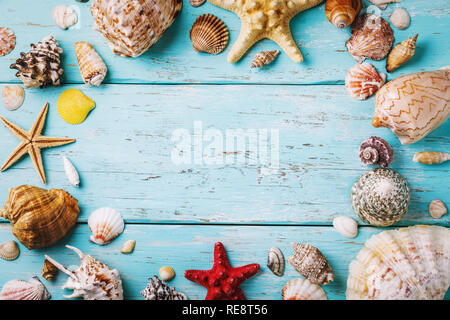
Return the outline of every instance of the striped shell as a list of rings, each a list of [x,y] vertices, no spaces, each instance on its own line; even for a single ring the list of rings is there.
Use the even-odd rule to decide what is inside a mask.
[[[229,37],[229,32],[226,26],[220,19],[215,16],[211,14],[205,14],[198,17],[195,21],[190,31],[190,39],[192,40],[193,48],[198,52],[204,52],[212,54],[217,54],[223,51],[228,43]]]
[[[206,2],[206,0],[189,0],[192,7],[198,7],[202,5],[202,4]]]
[[[269,250],[268,257],[267,266],[274,274],[278,276],[282,276],[284,274],[285,266],[285,261],[284,256],[282,252],[279,248],[275,247],[273,247]]]
[[[106,245],[123,232],[124,228],[124,222],[119,212],[114,209],[105,207],[95,210],[90,216],[88,220],[88,224],[92,234],[89,240],[100,245]]]
[[[275,60],[278,55],[280,51],[278,50],[274,50],[272,51],[263,51],[256,54],[252,62],[250,67],[253,68],[258,68],[262,67],[271,63]]]
[[[413,160],[414,162],[418,162],[424,164],[432,165],[433,164],[439,164],[447,161],[450,160],[450,154],[448,153],[439,152],[431,151],[426,151],[422,152],[419,152],[414,155]]]
[[[353,22],[360,12],[362,7],[361,0],[327,0],[325,7],[325,13],[328,20],[334,25],[338,28],[345,28],[349,26]]]
[[[305,279],[298,278],[290,281],[286,283],[282,290],[282,296],[283,300],[327,300],[326,294],[322,288],[318,285],[311,282]]]
[[[386,61],[386,71],[391,72],[399,67],[406,62],[412,58],[415,52],[416,45],[418,34],[397,44],[390,52]]]
[[[348,72],[345,79],[345,86],[349,95],[356,99],[361,100],[365,100],[370,96],[374,94],[384,85],[386,77],[384,73],[380,75],[377,71],[371,64],[367,63],[361,63],[353,66]]]
[[[16,38],[14,33],[11,29],[4,27],[0,27],[0,56],[2,56],[6,55],[12,51],[15,47],[16,42]]]
[[[4,285],[0,294],[0,300],[48,300],[52,297],[47,290],[38,277],[32,277],[29,281],[17,280],[13,280],[9,281]]]
[[[5,108],[11,111],[18,109],[23,103],[24,99],[24,89],[19,85],[9,85],[11,86],[6,86],[2,88],[2,101]]]
[[[10,261],[14,260],[18,257],[20,253],[20,249],[15,241],[8,241],[1,244],[0,245],[0,257],[4,260]]]
[[[90,44],[86,42],[75,42],[75,48],[79,67],[84,83],[95,86],[99,86],[105,78],[107,72],[107,68],[104,62],[100,56]]]
[[[432,200],[429,205],[429,212],[432,217],[436,219],[438,219],[442,217],[443,215],[447,214],[447,209],[443,201],[438,199],[434,199],[436,200]]]

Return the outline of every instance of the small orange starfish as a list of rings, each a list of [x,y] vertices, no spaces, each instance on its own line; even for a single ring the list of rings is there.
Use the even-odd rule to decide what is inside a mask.
[[[41,111],[32,128],[28,132],[26,131],[2,117],[0,118],[7,128],[20,140],[20,144],[18,146],[9,157],[0,169],[0,171],[4,171],[21,158],[24,154],[28,153],[29,154],[36,169],[44,184],[46,180],[44,168],[40,150],[44,148],[49,148],[63,145],[75,142],[75,139],[65,138],[57,138],[41,136],[41,132],[44,126],[48,109],[48,104],[47,102]]]

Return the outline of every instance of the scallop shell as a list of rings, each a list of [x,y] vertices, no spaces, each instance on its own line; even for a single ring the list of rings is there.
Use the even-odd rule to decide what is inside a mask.
[[[328,284],[329,282],[334,280],[333,272],[328,262],[322,253],[317,248],[312,246],[308,244],[304,244],[292,243],[294,251],[294,255],[288,258],[289,263],[301,274],[310,281],[315,284]]]
[[[430,165],[433,164],[439,164],[447,161],[450,160],[450,154],[448,153],[436,152],[431,151],[429,152],[419,152],[414,155],[413,160],[413,161],[421,163]]]
[[[402,0],[369,0],[371,3],[375,5],[379,8],[383,10],[386,9],[387,5],[389,4],[402,2]]]
[[[75,42],[75,49],[77,57],[79,67],[84,83],[95,86],[99,86],[105,78],[107,72],[107,68],[104,62],[100,56],[96,51],[89,43],[85,42]]]
[[[198,7],[202,5],[202,4],[206,2],[206,0],[189,0],[192,7]]]
[[[135,240],[127,240],[122,246],[120,252],[125,254],[132,253],[134,250],[136,242]]]
[[[318,285],[311,282],[305,279],[298,278],[288,281],[284,286],[282,290],[282,296],[283,300],[327,300],[326,294],[322,288]]]
[[[396,69],[409,60],[414,56],[418,34],[397,44],[391,51],[388,56],[386,63],[386,69],[389,73]]]
[[[401,30],[403,30],[409,27],[411,18],[409,14],[406,9],[402,8],[396,8],[392,14],[389,19],[390,19],[391,23],[397,28]]]
[[[336,230],[343,236],[349,238],[355,238],[358,234],[358,226],[357,222],[353,219],[348,217],[342,216],[340,216],[333,219],[333,225]]]
[[[273,247],[269,250],[268,257],[267,266],[274,274],[278,276],[282,276],[284,274],[285,266],[285,261],[284,256],[282,252],[279,248],[275,247]]]
[[[375,93],[383,86],[385,82],[386,77],[385,73],[380,75],[377,71],[371,64],[367,63],[361,63],[353,66],[348,72],[345,79],[345,86],[349,95],[356,99],[360,100],[364,100]]]
[[[380,16],[372,14],[359,15],[352,25],[352,37],[346,41],[346,46],[349,52],[359,64],[367,58],[374,60],[382,60],[388,53],[393,45],[394,39],[393,32],[388,22],[387,22]]]
[[[327,0],[325,7],[325,13],[328,20],[334,25],[339,28],[345,28],[351,24],[355,19],[361,11],[362,5],[361,0]]]
[[[70,7],[65,5],[57,5],[59,6],[55,6],[52,10],[52,17],[58,26],[63,29],[66,29],[71,26],[77,23],[78,18],[76,13],[73,8]]]
[[[262,67],[271,63],[275,60],[278,55],[280,51],[278,50],[274,50],[272,51],[263,51],[256,54],[252,62],[250,67],[253,68],[258,68]]]
[[[159,269],[159,274],[161,278],[161,280],[165,281],[169,281],[175,277],[175,273],[173,269],[169,266],[164,266]]]
[[[0,257],[4,260],[10,261],[14,260],[18,257],[20,253],[20,249],[15,241],[8,241],[1,244],[0,245]]]
[[[366,243],[364,248],[360,251],[355,260],[350,263],[346,295],[347,299],[394,300],[443,299],[450,285],[450,230],[443,227],[435,226],[416,225],[411,227],[385,231],[371,237]]]
[[[196,51],[200,52],[204,52],[212,54],[217,54],[223,51],[228,43],[229,37],[229,32],[226,26],[220,19],[215,16],[211,14],[205,14],[198,17],[195,21],[190,31],[190,38],[192,41],[193,47]]]
[[[0,56],[2,56],[6,55],[12,51],[15,47],[16,42],[16,38],[14,33],[11,29],[4,27],[0,27]]]
[[[91,111],[95,108],[95,102],[89,97],[83,94],[83,92],[77,89],[69,89],[61,93],[57,102],[57,110],[62,119],[68,123],[73,124],[79,124],[83,122]]]
[[[57,274],[58,270],[56,266],[49,261],[50,260],[45,259],[44,262],[44,264],[41,273],[43,278],[44,278],[48,281],[53,281],[56,274]]]
[[[10,86],[6,86],[2,88],[2,98],[3,104],[5,108],[11,111],[18,109],[23,103],[24,99],[24,91],[22,87],[18,85],[12,85]]]
[[[93,212],[88,219],[88,224],[92,234],[89,240],[100,245],[106,245],[123,232],[124,228],[124,222],[119,212],[114,209],[106,207],[98,209]]]
[[[29,281],[17,280],[13,280],[9,281],[4,285],[0,294],[0,300],[48,300],[52,297],[47,290],[38,277],[32,277]]]
[[[429,212],[432,217],[438,219],[442,217],[443,215],[447,214],[447,209],[445,205],[442,200],[436,199],[432,201],[431,201],[429,205]]]

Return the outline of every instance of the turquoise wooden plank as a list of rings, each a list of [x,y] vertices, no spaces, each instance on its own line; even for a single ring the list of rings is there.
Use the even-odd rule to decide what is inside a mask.
[[[422,165],[411,161],[416,152],[425,150],[448,151],[450,146],[448,121],[422,141],[408,146],[401,146],[395,136],[387,129],[375,129],[370,125],[373,109],[373,98],[363,102],[356,101],[348,96],[343,86],[240,86],[191,85],[180,86],[107,85],[99,88],[89,88],[82,86],[67,86],[47,90],[35,89],[27,90],[25,105],[13,113],[1,108],[0,114],[26,129],[30,128],[43,104],[50,101],[48,121],[45,133],[50,136],[66,136],[78,139],[75,144],[43,151],[48,181],[47,188],[65,188],[79,200],[81,208],[80,221],[85,221],[92,210],[102,206],[115,206],[129,222],[152,223],[216,223],[329,224],[336,215],[355,216],[349,202],[349,193],[352,185],[361,174],[373,167],[362,164],[357,156],[360,143],[370,135],[378,135],[392,144],[395,153],[392,167],[407,179],[412,189],[412,200],[409,212],[398,224],[403,225],[418,222],[449,225],[449,214],[437,220],[429,216],[427,206],[432,199],[440,199],[449,204],[449,163],[433,166]],[[279,170],[269,171],[259,157],[255,164],[246,163],[238,164],[236,157],[233,163],[207,164],[207,159],[224,160],[223,153],[244,153],[250,150],[247,144],[244,149],[226,148],[215,156],[206,156],[201,163],[177,164],[172,161],[171,154],[178,142],[171,139],[176,129],[185,129],[193,136],[195,121],[201,121],[204,131],[215,128],[225,136],[226,129],[274,129],[279,131]],[[60,93],[70,87],[80,88],[98,104],[83,124],[74,126],[66,123],[58,116],[55,104]],[[26,184],[43,186],[28,157],[0,174],[0,204],[4,203],[10,187]],[[82,188],[74,188],[69,185],[63,172],[62,154],[68,156],[80,171]],[[0,126],[0,161],[4,161],[17,144],[17,140],[4,126]],[[256,153],[247,152],[252,158]],[[205,140],[204,147],[211,143]]]
[[[50,34],[54,35],[65,51],[63,58],[65,72],[64,81],[68,83],[82,83],[73,47],[76,41],[89,41],[101,55],[109,67],[109,72],[105,82],[112,83],[251,83],[328,84],[343,83],[347,70],[356,63],[346,50],[345,42],[350,36],[350,29],[339,30],[329,23],[324,14],[324,4],[301,13],[292,20],[291,27],[295,41],[300,44],[305,61],[299,64],[292,62],[284,53],[270,66],[262,70],[251,70],[249,66],[255,54],[260,51],[279,49],[273,41],[264,40],[252,47],[240,62],[232,65],[227,62],[226,57],[240,30],[240,22],[236,15],[207,3],[198,8],[194,8],[185,0],[183,9],[179,17],[160,41],[141,57],[133,59],[115,56],[108,47],[102,35],[92,29],[93,19],[89,11],[90,2],[84,4],[71,1],[65,2],[76,8],[79,12],[80,23],[71,29],[63,30],[56,26],[51,17],[51,9],[62,1],[42,1],[22,0],[19,6],[15,0],[2,1],[1,8],[0,25],[10,27],[15,31],[17,38],[17,47],[11,54],[0,58],[0,82],[19,82],[14,76],[14,70],[9,70],[9,65],[15,61],[21,51],[28,51],[30,43],[35,43]],[[401,41],[419,32],[419,41],[415,56],[406,64],[388,77],[392,79],[404,74],[426,70],[436,69],[450,64],[449,56],[444,53],[449,51],[448,31],[450,27],[449,12],[443,9],[448,5],[446,0],[411,0],[396,4],[392,4],[384,11],[374,10],[386,19],[398,5],[406,8],[412,16],[412,24],[408,29],[401,31],[393,27],[396,42]],[[230,31],[230,43],[224,52],[216,56],[194,52],[189,37],[189,31],[194,20],[203,13],[212,13],[224,20]],[[384,61],[371,61],[381,72],[385,72]],[[364,0],[365,9],[373,13],[374,7]]]

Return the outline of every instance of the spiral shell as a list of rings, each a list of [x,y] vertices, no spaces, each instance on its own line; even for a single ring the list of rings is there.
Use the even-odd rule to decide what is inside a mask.
[[[206,0],[189,0],[192,7],[198,7],[202,5],[202,4],[206,2]]]
[[[354,238],[357,236],[358,232],[358,226],[357,222],[353,219],[348,217],[342,216],[340,216],[333,219],[333,225],[336,230],[343,236],[349,238]]]
[[[363,163],[368,164],[378,164],[383,167],[387,167],[393,160],[393,150],[387,141],[383,139],[378,137],[373,136],[363,141],[360,147],[359,157]]]
[[[269,250],[268,257],[267,266],[274,274],[278,276],[282,276],[284,274],[285,266],[285,261],[284,256],[282,252],[279,248],[275,247],[273,247]]]
[[[58,270],[56,266],[48,260],[46,259],[45,258],[44,263],[41,273],[42,277],[46,279],[48,281],[53,281],[56,274],[57,274]]]
[[[447,209],[445,205],[442,200],[436,199],[432,201],[431,201],[429,205],[429,212],[432,217],[438,219],[442,217],[443,215],[447,214]]]
[[[122,246],[120,250],[120,252],[125,254],[132,253],[134,250],[136,242],[135,240],[127,240]]]
[[[11,111],[18,109],[23,103],[24,99],[24,91],[22,87],[18,85],[12,85],[10,86],[6,86],[2,88],[2,98],[3,104],[5,108]]]
[[[79,176],[77,171],[71,162],[64,156],[63,159],[66,176],[68,180],[72,185],[77,187],[80,185],[80,181]]]
[[[107,72],[107,68],[104,62],[100,56],[90,44],[86,42],[76,42],[75,45],[76,54],[80,71],[83,79],[84,83],[95,86],[99,86],[105,78]]]
[[[309,280],[297,278],[289,281],[285,285],[282,290],[282,296],[283,300],[327,300],[327,297],[324,291],[320,286],[309,281]]]
[[[351,24],[355,19],[358,15],[361,10],[362,6],[361,0],[327,0],[325,7],[325,13],[328,20],[334,25],[339,28],[345,28]]]
[[[388,56],[386,63],[386,71],[391,72],[399,67],[406,62],[412,58],[415,52],[416,45],[418,34],[397,44],[391,51]]]
[[[11,29],[4,27],[0,27],[0,56],[2,56],[6,55],[12,51],[15,47],[16,42],[16,38],[14,33]]]
[[[367,63],[361,63],[353,66],[348,72],[345,79],[345,86],[349,95],[356,99],[360,100],[364,100],[375,93],[383,86],[385,82],[386,77],[385,73],[380,75],[377,71],[371,64]]]
[[[17,280],[13,280],[9,281],[4,285],[0,294],[0,300],[48,300],[52,297],[47,290],[38,277],[32,277],[29,281]]]
[[[124,222],[119,212],[114,209],[105,207],[98,209],[93,212],[88,219],[88,224],[92,234],[89,240],[100,245],[106,245],[123,232],[124,228]]]
[[[414,155],[413,160],[414,162],[418,162],[424,164],[432,165],[433,164],[439,164],[444,162],[450,160],[450,154],[448,153],[430,151],[428,152],[424,151],[426,152],[419,152]]]
[[[52,9],[52,17],[58,26],[63,29],[66,29],[76,23],[78,19],[76,14],[73,8],[70,7],[65,5],[58,5]]]
[[[212,54],[217,54],[223,51],[228,43],[229,37],[229,32],[226,26],[220,19],[215,16],[211,14],[205,14],[198,17],[195,21],[190,31],[190,38],[192,42],[194,50],[200,52],[204,52]]]
[[[271,51],[263,51],[256,54],[252,62],[250,67],[253,68],[259,68],[269,64],[275,60],[278,55],[280,51],[278,50],[275,50]]]
[[[161,280],[165,281],[169,281],[175,277],[175,273],[173,269],[169,266],[164,266],[159,269],[159,274],[161,278]]]
[[[396,8],[392,14],[389,18],[392,24],[397,28],[401,30],[403,30],[409,27],[411,18],[409,14],[406,9],[402,8]]]
[[[1,244],[0,245],[0,257],[4,260],[10,261],[14,260],[18,257],[20,253],[20,249],[15,241],[8,241]]]

